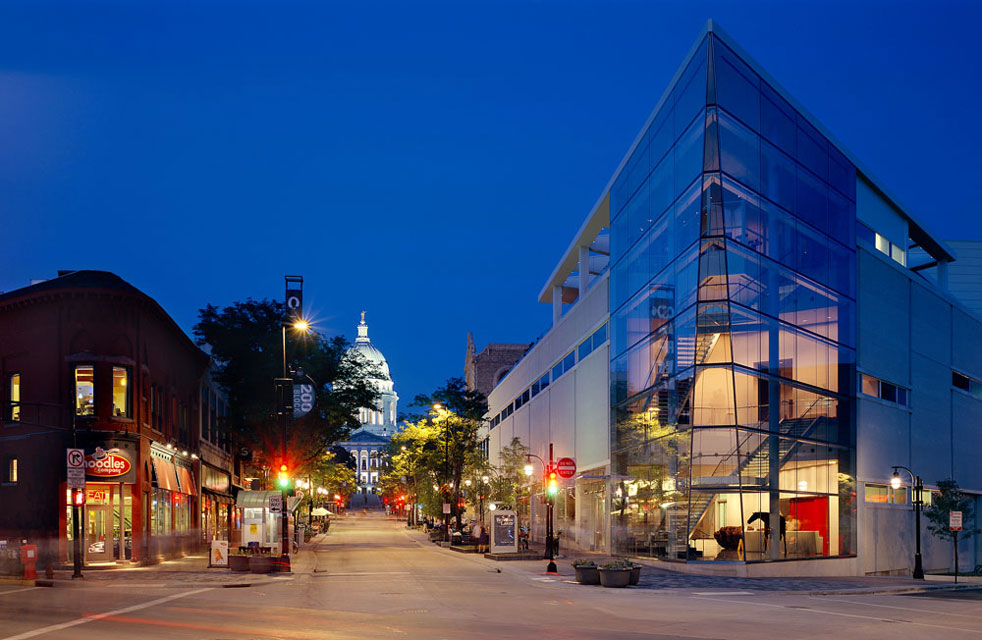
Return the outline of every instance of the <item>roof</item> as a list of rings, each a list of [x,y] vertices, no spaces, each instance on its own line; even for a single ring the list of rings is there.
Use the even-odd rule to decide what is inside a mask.
[[[709,19],[682,62],[633,142],[623,157],[569,245],[540,291],[538,298],[540,302],[551,302],[551,286],[564,284],[568,272],[577,261],[578,247],[596,230],[609,224],[609,192],[643,137],[646,130],[659,112],[707,35],[712,34],[731,49],[754,71],[853,163],[860,175],[907,219],[910,226],[909,235],[915,242],[937,258],[954,260],[954,253],[939,237],[925,227],[885,186],[879,179],[814,116],[806,109],[766,71],[713,20]]]
[[[263,508],[268,507],[270,496],[283,496],[281,491],[276,490],[274,491],[240,491],[236,498],[236,506],[247,508]]]
[[[365,429],[361,429],[351,434],[352,435],[344,442],[347,443],[368,444],[373,443],[386,444],[390,442],[390,439],[375,434]]]
[[[6,303],[24,300],[50,292],[54,293],[67,290],[87,290],[114,291],[140,299],[154,309],[174,331],[181,335],[191,349],[205,361],[210,361],[210,356],[198,347],[156,300],[112,272],[96,270],[78,270],[76,271],[59,271],[58,277],[4,293],[0,297],[0,306]]]

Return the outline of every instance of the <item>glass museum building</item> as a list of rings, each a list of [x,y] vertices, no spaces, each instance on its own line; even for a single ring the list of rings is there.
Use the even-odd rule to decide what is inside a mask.
[[[889,486],[896,465],[908,467],[930,488],[951,477],[980,504],[982,469],[971,460],[982,444],[982,320],[949,291],[947,277],[956,255],[717,26],[709,22],[540,293],[540,301],[553,304],[553,327],[489,394],[488,449],[491,460],[517,436],[538,455],[548,455],[548,442],[567,455],[590,459],[589,471],[564,482],[562,517],[569,547],[665,561],[680,570],[726,572],[736,575],[853,575],[910,572],[914,541],[911,483],[905,472],[900,490]],[[923,530],[926,570],[949,568],[951,547]],[[971,539],[959,550],[965,568],[982,562],[982,549]],[[577,370],[575,390],[554,394],[556,364],[560,375]],[[603,367],[587,360],[601,353]]]

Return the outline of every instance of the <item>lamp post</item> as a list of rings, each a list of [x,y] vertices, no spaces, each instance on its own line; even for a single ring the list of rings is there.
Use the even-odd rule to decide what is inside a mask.
[[[439,402],[432,406],[439,416],[442,412],[443,416],[445,433],[445,465],[444,474],[445,482],[444,487],[448,489],[451,483],[450,478],[449,452],[450,436],[450,425],[449,421],[450,411],[444,408]],[[450,542],[449,528],[449,524],[453,507],[451,506],[450,512],[444,514],[445,534],[445,542]],[[449,492],[448,490],[444,492],[445,500],[448,496]]]
[[[557,565],[554,561],[554,535],[553,531],[554,497],[547,489],[546,498],[547,509],[546,528],[546,553],[544,557],[549,560],[547,567],[547,572],[552,573],[558,573]],[[534,454],[527,454],[528,463],[524,469],[527,476],[531,476],[534,470],[530,459],[535,458],[544,466],[544,471],[543,476],[548,480],[549,476],[553,473],[553,446],[550,442],[550,452],[548,465],[538,456]]]
[[[915,515],[915,561],[912,578],[924,580],[924,574],[922,566],[920,525],[920,518],[922,503],[923,484],[920,476],[916,476],[907,466],[893,466],[893,475],[891,479],[891,486],[894,490],[899,489],[902,485],[900,475],[898,470],[902,469],[910,475],[914,493],[912,502]]]
[[[288,326],[301,333],[307,333],[310,329],[310,323],[298,315],[292,322],[281,322],[282,350],[282,377],[278,382],[277,412],[280,431],[280,449],[281,471],[286,471],[286,435],[289,423],[292,418],[292,399],[288,382],[292,382],[289,375],[286,346],[286,330]],[[287,505],[288,491],[288,482],[281,487],[281,517],[282,521],[281,544],[282,556],[288,559],[290,550],[288,523],[288,509]]]

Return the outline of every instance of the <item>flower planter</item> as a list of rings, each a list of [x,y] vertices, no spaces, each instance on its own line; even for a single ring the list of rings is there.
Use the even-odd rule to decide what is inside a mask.
[[[229,568],[233,571],[245,572],[250,570],[249,560],[251,556],[239,555],[229,555]]]
[[[613,568],[609,569],[600,567],[599,570],[599,577],[601,585],[608,588],[624,588],[629,585],[631,576],[633,569],[629,567],[625,568]]]
[[[642,565],[634,564],[630,572],[629,585],[634,586],[639,584],[640,577]]]
[[[598,569],[596,566],[576,566],[574,568],[576,580],[578,583],[586,585],[595,585],[600,584],[600,577]]]
[[[270,557],[265,555],[255,555],[249,557],[249,570],[254,574],[262,574],[269,573],[271,569],[271,564]]]

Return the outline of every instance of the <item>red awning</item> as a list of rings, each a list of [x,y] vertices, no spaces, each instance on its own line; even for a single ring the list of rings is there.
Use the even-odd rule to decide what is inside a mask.
[[[152,460],[157,480],[158,488],[170,491],[179,491],[175,466],[170,462],[153,456]]]
[[[185,494],[190,495],[196,495],[197,493],[192,474],[190,470],[181,466],[177,466],[176,468],[178,475],[178,479],[180,483],[180,491]]]

